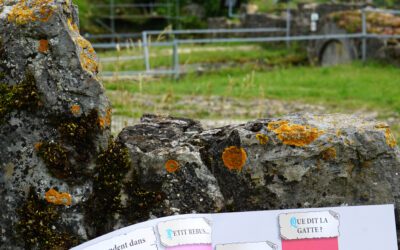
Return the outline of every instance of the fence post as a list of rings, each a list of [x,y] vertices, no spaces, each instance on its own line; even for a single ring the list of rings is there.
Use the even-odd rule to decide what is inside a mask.
[[[367,58],[367,26],[366,11],[364,8],[362,11],[362,61],[365,62]]]
[[[173,41],[173,65],[174,69],[175,79],[178,79],[180,75],[179,55],[178,46],[178,42],[175,38]]]
[[[145,32],[142,32],[142,37],[143,49],[144,57],[146,72],[149,72],[150,70],[150,64],[149,51],[147,35],[147,32],[143,31]]]
[[[287,48],[290,48],[291,44],[290,40],[291,30],[291,13],[290,8],[288,3],[287,7],[287,11],[286,26],[286,42]]]

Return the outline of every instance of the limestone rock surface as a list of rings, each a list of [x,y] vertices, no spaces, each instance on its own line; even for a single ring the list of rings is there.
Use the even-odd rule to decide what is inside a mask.
[[[97,58],[91,45],[79,34],[77,8],[68,0],[0,0],[0,201],[0,249],[53,249],[66,248],[90,237],[84,225],[84,209],[83,204],[92,191],[92,177],[97,154],[108,145],[111,110],[102,86],[97,78]]]
[[[235,211],[250,210],[373,204],[394,203],[399,207],[399,191],[400,155],[396,142],[387,125],[373,120],[364,120],[348,115],[320,115],[304,114],[252,121],[245,124],[228,126],[209,130],[202,130],[198,123],[188,120],[151,116],[143,116],[141,124],[125,128],[118,137],[118,141],[127,146],[130,152],[133,166],[138,174],[138,180],[142,183],[151,183],[159,186],[164,194],[164,208],[171,212],[188,212],[192,210],[199,212]],[[166,163],[171,160],[176,161],[177,168],[171,171]],[[176,194],[183,198],[177,200]],[[203,188],[207,183],[208,189]],[[176,185],[177,189],[170,187]],[[186,174],[191,172],[190,177]],[[189,189],[190,195],[186,194]]]

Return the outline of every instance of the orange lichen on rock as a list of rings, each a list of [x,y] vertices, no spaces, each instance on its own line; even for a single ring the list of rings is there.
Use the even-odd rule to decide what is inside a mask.
[[[41,147],[43,144],[42,142],[39,142],[35,143],[34,147],[36,151],[39,151]]]
[[[237,170],[241,171],[246,162],[247,158],[247,154],[245,150],[241,148],[234,146],[230,146],[232,147],[225,148],[225,149],[222,155],[223,162],[226,167],[230,170]]]
[[[106,115],[103,117],[99,117],[98,122],[100,127],[103,129],[107,127],[110,127],[111,125],[112,112],[111,108],[108,108],[106,112]]]
[[[326,161],[332,160],[336,158],[337,154],[336,149],[334,147],[330,147],[332,148],[329,148],[323,151],[321,154],[322,159],[324,159]]]
[[[44,39],[41,39],[39,42],[39,44],[38,51],[42,53],[46,53],[48,51],[49,47],[49,45],[48,40]]]
[[[173,160],[169,160],[165,163],[165,167],[167,171],[167,172],[172,173],[176,172],[179,168],[179,163],[177,161]]]
[[[27,23],[36,21],[47,22],[52,15],[56,6],[54,4],[54,0],[30,0],[32,1],[25,0],[21,0],[16,4],[15,4],[8,15],[8,21],[21,25],[27,24]]]
[[[259,134],[256,135],[256,137],[261,145],[264,145],[268,143],[269,139],[267,135],[259,133]]]
[[[73,31],[74,32],[79,33],[79,29],[77,25],[74,23],[73,24],[73,20],[70,18],[66,21],[68,22],[68,26],[69,30]]]
[[[63,205],[70,206],[72,203],[72,198],[70,194],[66,193],[60,193],[54,189],[52,187],[50,190],[46,192],[45,197],[46,201],[57,205]]]
[[[291,124],[287,121],[279,121],[275,122],[270,122],[268,125],[268,129],[276,133],[278,137],[284,144],[289,145],[302,147],[310,144],[323,134],[324,132],[312,127],[305,125]]]
[[[91,43],[81,36],[79,34],[78,36],[75,40],[76,43],[80,49],[80,61],[82,66],[85,70],[95,74],[98,72],[98,67],[99,67],[96,56],[95,51],[92,46]]]
[[[80,113],[81,109],[81,108],[80,106],[75,104],[76,105],[72,105],[70,109],[71,113],[74,115],[78,115]]]
[[[386,141],[387,145],[388,145],[392,148],[394,148],[397,144],[396,138],[395,138],[390,129],[388,125],[383,123],[379,123],[381,124],[378,124],[374,127],[380,130],[384,131]]]

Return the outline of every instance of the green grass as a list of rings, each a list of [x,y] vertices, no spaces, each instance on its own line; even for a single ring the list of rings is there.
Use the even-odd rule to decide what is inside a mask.
[[[206,64],[213,63],[224,63],[229,62],[238,63],[253,62],[255,61],[267,65],[285,64],[305,62],[306,58],[305,52],[300,52],[295,49],[289,50],[281,47],[269,48],[265,48],[264,46],[256,45],[246,46],[229,44],[231,45],[212,45],[190,46],[182,46],[180,49],[180,56],[179,60],[181,65],[204,63]],[[153,48],[149,51],[151,55],[150,62],[152,68],[172,68],[172,53],[171,49],[165,48]],[[144,65],[143,60],[137,60],[133,61],[128,61],[106,62],[100,64],[103,71],[133,71],[144,70]],[[99,57],[102,58],[117,56],[137,56],[141,55],[141,48],[133,48],[135,49],[128,50],[99,53]],[[182,50],[187,50],[190,49],[195,49],[189,53],[182,53]],[[215,49],[215,51],[210,51],[210,49]]]
[[[207,73],[202,75],[190,74],[181,77],[179,81],[168,78],[163,78],[138,81],[128,81],[106,82],[105,86],[115,109],[115,114],[125,116],[138,117],[144,112],[158,112],[158,106],[169,106],[172,114],[176,114],[174,109],[188,109],[196,111],[193,118],[219,119],[222,114],[214,114],[200,110],[195,110],[197,106],[178,107],[175,102],[184,96],[196,96],[200,95],[205,97],[218,96],[248,100],[264,98],[323,105],[328,107],[329,112],[351,113],[359,110],[380,112],[378,118],[384,120],[389,117],[400,115],[400,69],[394,66],[371,62],[364,64],[357,62],[351,64],[331,67],[314,67],[308,66],[286,67],[275,67],[267,69],[254,69],[254,65],[246,64],[240,68],[234,68]],[[160,98],[155,102],[155,106],[150,108],[137,105],[134,108],[129,99],[133,93],[140,93],[151,96],[156,96]],[[393,125],[393,131],[400,140],[400,126]]]
[[[268,71],[253,71],[247,67],[219,71],[203,75],[190,74],[183,77],[178,81],[167,78],[155,80],[141,84],[141,92],[148,94],[157,95],[169,92],[179,95],[208,95],[227,96],[248,99],[263,96],[267,98],[286,100],[297,100],[312,103],[326,104],[341,108],[355,109],[362,108],[384,110],[389,110],[400,113],[400,84],[399,69],[393,66],[371,63],[364,65],[360,63],[352,63],[354,64],[331,67],[311,67],[305,66],[273,69]],[[139,84],[127,81],[106,83],[106,89],[111,90],[122,90],[130,92],[139,92]]]

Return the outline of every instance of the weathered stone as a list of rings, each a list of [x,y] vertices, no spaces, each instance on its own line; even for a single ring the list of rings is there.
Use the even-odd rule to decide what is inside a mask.
[[[138,179],[142,186],[150,185],[158,187],[157,191],[164,193],[161,205],[148,211],[144,216],[150,217],[174,213],[230,211],[352,205],[394,203],[399,208],[400,202],[398,182],[400,170],[400,152],[387,125],[371,120],[364,120],[348,115],[294,115],[272,119],[262,119],[245,124],[228,126],[204,131],[193,121],[180,119],[145,116],[139,125],[125,128],[118,137],[118,141],[126,145],[130,152],[133,163],[133,167],[138,174]],[[165,164],[170,160],[176,161],[180,167],[170,172]]]
[[[23,0],[19,1],[5,0],[0,2],[0,168],[0,249],[20,249],[37,248],[44,249],[67,248],[89,238],[84,222],[84,213],[83,204],[91,192],[94,163],[101,148],[106,148],[109,136],[110,114],[109,103],[97,78],[97,60],[93,48],[79,33],[76,7],[67,0]]]

